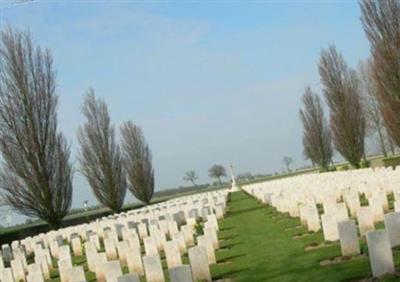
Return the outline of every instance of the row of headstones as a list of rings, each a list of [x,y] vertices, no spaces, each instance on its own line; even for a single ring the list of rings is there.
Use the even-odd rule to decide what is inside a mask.
[[[365,194],[368,199],[378,196],[378,192],[380,191],[386,194],[394,193],[395,199],[399,199],[400,188],[398,184],[400,181],[400,169],[393,170],[391,169],[382,169],[376,170],[367,169],[362,170],[343,172],[335,172],[316,174],[308,174],[255,184],[247,185],[243,188],[248,189],[255,189],[260,193],[259,198],[263,197],[263,194],[268,193],[277,198],[281,197],[281,200],[286,200],[284,204],[288,209],[291,202],[300,203],[306,203],[310,201],[318,203],[322,203],[324,198],[328,195],[337,198],[347,196],[351,201],[353,194]]]
[[[165,280],[162,266],[159,254],[147,255],[141,257],[140,253],[130,247],[123,253],[130,273],[125,275],[122,274],[122,268],[121,257],[114,260],[108,260],[106,253],[96,253],[96,256],[92,258],[89,268],[94,267],[97,281],[105,281],[109,282],[118,281],[139,281],[139,275],[144,274],[147,282],[157,282]],[[170,281],[182,282],[199,281],[211,281],[211,277],[209,265],[215,263],[215,252],[214,247],[208,235],[203,235],[198,237],[198,245],[189,248],[188,251],[190,266],[182,264],[181,255],[177,243],[173,241],[166,242],[165,252],[169,273]],[[49,279],[49,262],[45,262],[45,265],[36,263],[28,265],[28,275],[25,276],[24,268],[20,260],[14,259],[11,263],[11,268],[5,268],[0,271],[0,281],[4,282],[13,281],[25,281],[40,282]],[[68,254],[69,248],[66,252],[61,252],[61,259],[57,263],[61,281],[70,282],[79,282],[86,281],[85,269],[81,266],[73,266],[71,257],[67,258]],[[89,249],[91,245],[85,245]]]
[[[94,230],[102,239],[104,236],[104,230],[108,229],[115,230],[120,238],[121,236],[123,227],[137,229],[142,239],[148,236],[148,228],[150,224],[158,224],[165,234],[166,232],[172,233],[177,230],[175,219],[168,221],[170,222],[152,219],[153,223],[148,220],[141,222],[135,222],[134,217],[131,222],[129,217],[127,220],[123,216],[112,219],[103,219],[94,223],[80,225],[76,227],[61,229],[56,232],[50,232],[46,234],[41,234],[33,238],[28,237],[20,242],[14,241],[11,245],[12,249],[15,249],[20,243],[25,247],[28,254],[32,253],[34,244],[42,241],[51,248],[52,241],[57,241],[68,240],[76,233],[86,240],[87,234]],[[198,208],[192,209],[192,214],[188,216],[193,216],[196,220],[200,217],[204,219],[212,212],[209,207],[201,209],[201,216]],[[215,206],[215,213],[218,218],[222,216],[225,208],[225,204],[226,198],[219,205]],[[5,260],[9,259],[10,256],[5,256]],[[163,211],[164,216],[169,214]],[[183,220],[188,219],[183,216]],[[141,214],[139,210],[138,214]]]
[[[187,225],[181,226],[181,232],[177,226],[166,229],[173,240],[166,242],[165,237],[165,228],[163,232],[160,228],[154,228],[154,223],[149,225],[150,235],[147,231],[147,225],[141,225],[146,227],[139,230],[140,237],[136,232],[131,232],[123,226],[120,231],[125,240],[121,242],[118,241],[118,234],[112,229],[107,229],[99,236],[94,232],[90,231],[85,243],[85,254],[91,269],[101,273],[102,267],[92,266],[99,260],[98,264],[105,263],[103,259],[114,261],[116,254],[120,254],[119,260],[126,265],[129,259],[131,263],[130,271],[134,272],[134,267],[142,264],[140,274],[145,273],[147,257],[158,256],[159,249],[164,250],[169,268],[178,267],[177,262],[182,261],[173,256],[178,252],[171,252],[177,245],[181,255],[182,249],[193,244],[193,236],[192,231],[197,218],[187,218]],[[72,273],[79,270],[72,266],[72,260],[69,252],[70,246],[62,246],[65,237],[55,232],[50,240],[42,234],[39,238],[49,240],[41,240],[31,239],[35,242],[34,247],[30,244],[19,244],[12,242],[12,253],[8,245],[2,246],[3,254],[11,263],[11,268],[4,268],[3,260],[0,260],[0,271],[2,276],[10,278],[10,273],[16,281],[21,280],[25,281],[25,274],[28,273],[27,280],[38,281],[38,277],[49,278],[49,273],[52,267],[51,258],[57,258],[60,275],[66,281],[68,276],[65,270],[70,268]],[[216,233],[217,219],[216,214],[207,214],[207,222],[205,222],[205,235],[197,237],[198,247],[205,248],[207,255],[211,256],[218,241]],[[74,232],[71,237],[66,236],[68,241],[71,245],[74,255],[83,255],[80,235]],[[216,200],[224,199],[217,205],[213,205],[220,219],[223,215],[226,199],[226,191],[211,194],[219,196]],[[35,255],[35,263],[27,265],[24,252],[27,245]],[[139,239],[144,243],[145,255],[142,262]],[[102,238],[106,253],[97,253]],[[210,202],[205,200],[199,196],[201,203],[205,205]],[[192,267],[193,276],[197,278],[197,271]],[[106,219],[118,221],[119,217]],[[149,273],[147,281],[153,281]],[[79,275],[70,274],[71,277],[79,277]],[[131,250],[127,256],[125,250]],[[191,261],[197,259],[193,255]],[[115,250],[115,244],[119,252]],[[186,199],[193,199],[193,196]],[[177,270],[178,275],[181,270]]]
[[[386,193],[381,190],[377,191],[370,191],[369,207],[361,207],[359,204],[359,197],[358,193],[351,193],[353,197],[347,200],[345,192],[343,196],[345,203],[336,203],[336,199],[327,199],[323,200],[324,213],[321,217],[323,233],[325,240],[330,241],[340,240],[341,250],[343,256],[356,255],[360,253],[357,228],[355,220],[349,220],[347,208],[348,206],[353,217],[354,212],[357,218],[359,230],[361,236],[366,236],[370,260],[372,271],[374,276],[379,277],[386,273],[390,273],[394,272],[394,268],[393,257],[391,248],[400,245],[400,213],[396,212],[384,215],[384,211],[389,209]],[[275,195],[272,193],[264,193],[263,189],[254,189],[251,187],[244,187],[245,190],[252,194],[261,201],[275,206],[280,211],[288,212],[292,216],[300,216],[302,224],[306,225],[309,230],[315,231],[319,231],[321,227],[319,215],[315,202],[311,204],[300,204],[291,209],[282,208],[280,198],[283,194]],[[384,220],[386,229],[374,231],[374,223]],[[399,201],[395,201],[395,212],[399,209]],[[279,197],[277,202],[274,197]]]

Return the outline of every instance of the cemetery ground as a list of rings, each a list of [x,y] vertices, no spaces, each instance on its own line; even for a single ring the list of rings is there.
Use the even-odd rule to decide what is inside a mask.
[[[299,218],[292,218],[287,214],[278,213],[275,208],[258,203],[255,199],[243,192],[235,192],[230,195],[231,199],[228,204],[229,211],[225,218],[220,221],[220,229],[219,236],[221,249],[217,253],[218,264],[211,267],[214,280],[229,278],[234,281],[358,281],[370,278],[372,275],[369,260],[366,255],[367,249],[365,240],[361,241],[361,255],[355,257],[341,258],[340,242],[324,243],[322,231],[314,233],[301,226]],[[396,268],[400,267],[400,249],[394,249],[393,252]],[[399,281],[400,277],[395,274],[385,276],[379,281]],[[393,198],[389,198],[390,208],[393,209]],[[383,223],[376,225],[376,229],[383,228]]]
[[[287,214],[278,213],[273,207],[258,202],[252,197],[243,191],[231,193],[228,205],[228,212],[223,220],[219,220],[220,232],[219,230],[220,249],[216,251],[217,264],[210,265],[213,281],[301,281],[370,281],[371,273],[369,261],[366,255],[367,249],[365,240],[361,241],[361,256],[341,258],[340,246],[338,242],[328,243],[324,242],[322,231],[316,232],[308,232],[306,228],[302,227],[298,218],[292,218]],[[96,281],[95,273],[89,272],[84,256],[73,257],[73,264],[83,266],[86,272],[87,281]],[[400,275],[385,275],[380,281],[399,281]],[[396,268],[400,266],[400,249],[393,249]],[[58,270],[53,270],[51,274],[51,281],[59,281]],[[161,255],[166,281],[168,281],[167,268],[165,258]],[[190,263],[186,254],[181,261],[185,264]],[[389,197],[390,208],[393,209],[393,198]],[[376,229],[383,228],[383,224],[377,224]],[[124,267],[123,272],[128,274],[128,269]],[[201,233],[201,227],[197,231]],[[143,276],[141,281],[145,281]]]

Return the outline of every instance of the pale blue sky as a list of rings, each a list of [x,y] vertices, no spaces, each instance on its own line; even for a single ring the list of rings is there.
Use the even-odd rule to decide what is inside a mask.
[[[298,2],[192,1],[138,2],[132,1],[43,1],[14,5],[3,1],[1,12],[1,29],[7,25],[31,31],[37,43],[52,50],[58,74],[59,114],[60,128],[72,143],[73,154],[77,151],[76,131],[82,120],[80,108],[85,90],[90,86],[107,102],[114,124],[130,119],[141,126],[153,151],[157,190],[183,185],[182,177],[186,170],[198,171],[200,182],[208,181],[207,170],[214,163],[228,164],[233,163],[237,172],[272,173],[283,169],[282,157],[286,155],[293,156],[296,167],[304,164],[301,141],[301,126],[298,116],[301,95],[305,85],[310,84],[319,87],[317,66],[320,50],[334,42],[352,66],[368,56],[369,48],[359,20],[360,13],[357,1]],[[78,173],[76,176],[74,206],[81,206],[83,200],[88,199],[92,205],[96,203],[86,183]]]

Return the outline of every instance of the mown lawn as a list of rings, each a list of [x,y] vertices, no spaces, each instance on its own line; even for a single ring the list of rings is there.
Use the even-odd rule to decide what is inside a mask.
[[[299,219],[291,218],[287,215],[279,213],[272,207],[263,205],[243,192],[235,192],[230,195],[228,216],[219,222],[221,230],[219,234],[222,249],[217,252],[218,265],[212,266],[213,279],[225,279],[229,278],[235,281],[342,281],[355,281],[370,277],[371,273],[365,241],[361,242],[362,255],[338,263],[321,266],[320,261],[337,258],[341,255],[339,243],[331,243],[321,248],[312,250],[305,250],[307,246],[317,245],[324,242],[322,232],[308,233],[305,228],[301,227]],[[394,250],[396,268],[400,267],[400,250]],[[400,281],[400,276],[391,275],[384,277],[383,281]]]

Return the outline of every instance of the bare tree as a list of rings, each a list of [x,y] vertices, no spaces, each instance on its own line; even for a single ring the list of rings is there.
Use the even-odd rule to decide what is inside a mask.
[[[57,129],[57,109],[58,97],[56,93],[56,76],[50,51],[33,45],[30,34],[9,29],[1,33],[0,64],[0,149],[4,163],[0,175],[0,187],[4,203],[24,215],[37,217],[45,221],[54,229],[58,228],[71,206],[73,173],[70,161],[70,150],[65,138]]]
[[[122,156],[120,148],[115,139],[115,131],[114,127],[111,123],[106,104],[101,100],[96,98],[93,89],[89,89],[85,96],[82,112],[86,120],[83,126],[78,129],[78,139],[81,147],[79,158],[82,173],[86,178],[93,191],[96,198],[103,205],[109,208],[114,212],[119,212],[122,207],[126,193],[127,188],[126,181],[126,175],[122,163]]]
[[[329,166],[332,161],[332,154],[333,152],[331,142],[331,135],[327,121],[326,121],[320,99],[318,95],[312,92],[311,87],[306,87],[302,100],[304,108],[300,110],[300,117],[303,124],[303,140],[304,154],[306,158],[311,160],[313,164],[317,164],[324,171],[328,170]]]
[[[141,201],[146,204],[150,203],[154,193],[154,171],[152,165],[152,161],[151,152],[140,127],[135,125],[130,120],[121,126],[122,142],[122,147],[124,154],[124,162],[128,177],[129,186],[128,187],[134,196]]]
[[[400,50],[400,1],[396,0],[365,0],[360,3],[362,14],[361,18],[365,32],[371,44],[372,68],[372,73],[378,94],[380,107],[386,127],[392,140],[400,147]]]
[[[390,142],[387,137],[388,137],[385,130],[383,118],[381,113],[378,98],[379,100],[377,89],[374,83],[372,75],[372,68],[371,61],[367,61],[365,62],[360,62],[358,71],[361,83],[362,94],[364,105],[365,114],[366,120],[367,130],[371,135],[377,133],[379,139],[380,151],[386,158],[387,154],[387,147],[386,143]]]
[[[283,158],[283,162],[285,165],[288,173],[291,173],[290,165],[293,163],[293,159],[290,157],[286,156]]]
[[[226,171],[225,167],[221,165],[215,164],[209,170],[209,175],[212,179],[213,178],[217,179],[220,186],[222,185],[221,177],[226,177]]]
[[[196,172],[192,170],[186,172],[184,177],[183,178],[184,180],[192,183],[194,187],[195,185],[196,187],[196,183],[195,182],[198,178],[198,176]]]
[[[328,50],[322,50],[319,66],[319,71],[324,92],[330,111],[330,126],[334,144],[338,152],[354,167],[359,168],[361,159],[364,156],[365,120],[360,93],[359,80],[355,71],[348,67],[341,54],[339,54],[334,46],[330,46]]]

